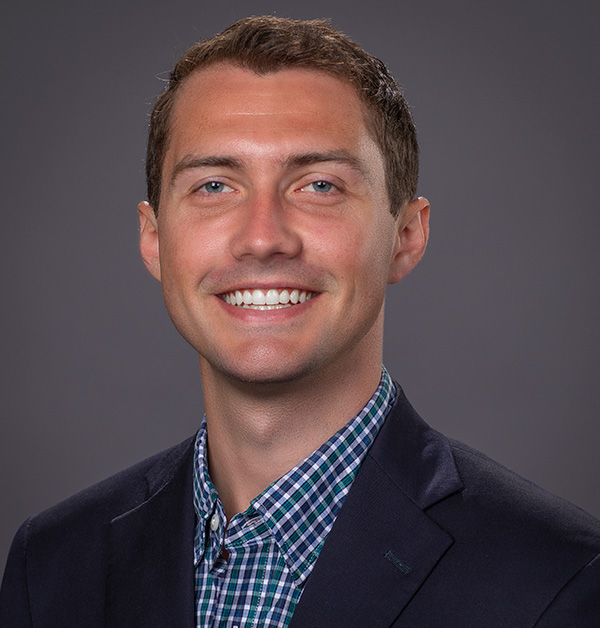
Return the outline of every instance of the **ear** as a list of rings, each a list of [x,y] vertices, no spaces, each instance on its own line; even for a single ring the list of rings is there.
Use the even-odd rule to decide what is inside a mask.
[[[405,204],[396,221],[397,233],[393,257],[388,278],[388,283],[393,284],[404,278],[420,261],[425,251],[429,235],[429,221],[430,205],[426,198],[420,197]]]
[[[142,259],[146,267],[152,276],[159,281],[161,280],[157,218],[152,207],[145,201],[141,201],[138,206],[138,212],[140,224],[140,251]]]

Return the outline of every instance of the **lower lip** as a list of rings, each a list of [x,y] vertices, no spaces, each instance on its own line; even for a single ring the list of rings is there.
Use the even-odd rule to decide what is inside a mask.
[[[219,297],[216,297],[226,312],[230,315],[240,320],[247,322],[274,323],[287,321],[305,313],[312,307],[314,301],[320,296],[317,294],[310,299],[298,304],[287,307],[268,309],[256,309],[251,307],[235,306],[227,303]]]

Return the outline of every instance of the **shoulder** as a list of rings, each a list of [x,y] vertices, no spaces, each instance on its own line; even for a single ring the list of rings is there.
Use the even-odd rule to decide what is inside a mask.
[[[401,393],[382,430],[383,441],[374,443],[373,454],[400,491],[451,539],[449,547],[422,588],[424,593],[410,607],[425,613],[427,602],[434,597],[447,612],[448,617],[479,617],[484,611],[489,626],[525,625],[553,626],[576,624],[560,623],[564,617],[573,617],[578,626],[595,626],[600,615],[600,521],[576,506],[528,481],[472,447],[448,438],[426,425]]]
[[[600,522],[582,509],[528,481],[475,449],[458,442],[449,440],[451,451],[464,486],[463,490],[439,502],[427,511],[427,515],[450,534],[454,540],[442,569],[463,569],[465,591],[478,591],[472,597],[486,599],[485,588],[491,585],[499,592],[501,599],[510,601],[511,613],[541,618],[539,626],[576,625],[560,622],[569,617],[582,626],[595,625],[600,611]]]
[[[394,474],[397,485],[430,516],[451,517],[448,521],[457,532],[478,529],[480,534],[503,535],[513,540],[527,539],[530,532],[538,543],[545,539],[551,544],[563,538],[570,543],[589,543],[600,548],[600,521],[576,506],[527,480],[479,451],[461,442],[448,438],[428,425],[417,413],[396,384],[399,391],[397,400],[381,431],[382,443],[374,443],[373,451],[386,466],[388,473]]]
[[[189,438],[181,443],[141,461],[134,465],[73,495],[27,520],[16,535],[28,542],[39,540],[43,545],[64,542],[66,532],[76,535],[84,532],[89,535],[93,530],[101,531],[104,526],[123,513],[134,509],[146,500],[153,493],[158,491],[171,479],[193,448],[193,438]]]
[[[128,513],[134,512],[153,497],[170,492],[167,487],[184,486],[191,463],[194,439],[188,439],[72,496],[26,521],[17,533],[11,547],[0,591],[0,625],[29,626],[32,621],[30,614],[35,612],[38,618],[50,613],[55,625],[103,625],[104,591],[107,569],[111,559],[110,531],[114,522],[119,521]],[[85,608],[84,614],[76,620]]]
[[[572,549],[576,545],[590,545],[600,550],[600,521],[580,508],[527,480],[474,448],[452,439],[448,439],[458,472],[465,486],[458,499],[462,507],[475,517],[484,519],[495,528],[502,525],[509,526],[514,536],[535,544],[547,542],[553,545],[562,541],[556,548],[565,547],[564,542]]]

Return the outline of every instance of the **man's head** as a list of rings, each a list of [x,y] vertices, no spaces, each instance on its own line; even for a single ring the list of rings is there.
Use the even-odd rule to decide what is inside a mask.
[[[312,69],[327,73],[352,84],[367,109],[366,123],[384,158],[386,182],[392,215],[397,216],[406,202],[413,198],[416,192],[418,176],[418,148],[415,129],[409,109],[397,84],[382,62],[368,54],[358,45],[322,20],[301,21],[265,16],[242,19],[215,37],[195,44],[179,60],[172,73],[166,88],[157,100],[151,116],[146,165],[149,204],[158,212],[160,203],[163,164],[168,145],[174,105],[182,85],[194,73],[209,66],[224,63],[263,75],[286,69]],[[339,115],[344,116],[344,103],[339,103]]]
[[[179,64],[187,73],[170,100],[159,102],[153,116],[164,116],[163,136],[158,143],[155,124],[150,146],[162,145],[159,159],[154,159],[155,176],[163,187],[150,193],[155,205],[139,204],[142,257],[152,275],[161,281],[166,305],[175,326],[200,355],[204,383],[224,377],[237,382],[294,384],[321,381],[352,371],[369,388],[379,380],[383,334],[383,306],[387,284],[399,281],[420,261],[427,239],[428,202],[423,198],[409,200],[416,184],[416,151],[404,150],[414,158],[414,176],[408,190],[402,185],[391,213],[389,168],[363,93],[345,75],[305,64],[296,50],[296,64],[265,73],[215,53],[203,65],[185,60]],[[334,35],[351,51],[361,50],[338,34]],[[270,38],[280,21],[268,19]],[[391,133],[385,120],[383,136],[387,142]],[[398,91],[394,103],[406,107]],[[413,129],[407,109],[402,119]],[[238,58],[246,50],[238,41]],[[322,32],[336,32],[321,23]],[[328,58],[338,58],[331,49]],[[258,46],[249,41],[250,51]]]

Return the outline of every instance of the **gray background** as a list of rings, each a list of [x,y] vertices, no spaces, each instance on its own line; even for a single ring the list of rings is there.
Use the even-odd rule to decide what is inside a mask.
[[[598,236],[600,225],[597,198],[600,95],[598,76],[599,6],[598,2],[365,2],[352,7],[347,1],[163,2],[32,1],[5,11],[0,33],[2,73],[2,380],[0,562],[19,523],[27,516],[104,477],[195,432],[203,411],[196,356],[172,328],[162,305],[160,289],[138,261],[136,203],[144,197],[143,162],[147,113],[167,71],[187,46],[247,14],[274,13],[298,18],[326,17],[388,64],[404,87],[419,129],[422,152],[421,192],[433,203],[432,234],[428,254],[412,275],[389,292],[385,362],[431,425],[480,449],[529,478],[600,516],[598,400],[599,360]]]

